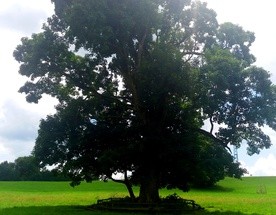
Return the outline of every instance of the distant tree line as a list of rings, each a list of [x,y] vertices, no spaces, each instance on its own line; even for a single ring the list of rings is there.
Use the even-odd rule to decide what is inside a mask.
[[[38,163],[36,161],[34,156],[25,156],[23,157],[19,157],[13,162],[3,161],[5,162],[0,163],[0,181],[64,181],[69,179],[66,177],[61,173],[54,170],[50,170],[46,168],[40,168]]]

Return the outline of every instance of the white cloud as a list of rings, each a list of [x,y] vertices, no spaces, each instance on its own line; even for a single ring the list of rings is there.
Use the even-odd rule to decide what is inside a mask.
[[[15,159],[16,157],[21,156],[29,155],[34,145],[39,125],[40,119],[45,117],[47,114],[51,114],[55,112],[53,105],[57,102],[55,100],[48,97],[42,99],[40,104],[29,104],[22,99],[21,103],[12,99],[5,101],[0,108],[0,162],[6,160],[11,161]]]
[[[3,29],[8,29],[11,31],[17,31],[30,34],[37,30],[41,28],[41,24],[44,22],[47,17],[51,15],[53,9],[53,5],[49,4],[49,1],[43,1],[31,0],[25,1],[11,0],[9,1],[1,2],[0,19],[0,27]]]
[[[258,158],[254,164],[255,165],[250,166],[246,166],[246,164],[244,164],[245,167],[248,171],[250,175],[257,176],[275,176],[276,174],[276,158],[274,154],[270,153],[267,157],[262,157]]]
[[[0,138],[0,162],[7,161],[11,162],[15,160],[18,157],[30,155],[34,145],[34,140],[28,141],[21,140],[5,139],[1,137]]]
[[[29,155],[34,145],[40,119],[50,113],[54,112],[54,101],[48,97],[45,97],[40,104],[28,104],[25,100],[24,95],[18,93],[18,89],[23,85],[26,79],[18,74],[19,64],[13,59],[13,52],[22,37],[28,37],[33,33],[41,31],[42,24],[53,12],[53,6],[50,0],[29,0],[25,1],[19,0],[11,0],[7,1],[0,1],[0,33],[1,37],[0,44],[1,49],[0,50],[0,162],[5,160],[12,161],[19,156]]]
[[[9,149],[6,147],[5,146],[3,143],[2,139],[0,137],[0,159],[1,157],[0,162],[7,160],[8,160],[10,159],[12,154],[10,150],[11,149]]]
[[[2,112],[5,116],[0,119],[0,135],[2,138],[14,140],[30,140],[34,139],[36,133],[38,121],[39,121],[40,117],[38,114],[34,113],[23,108],[19,106],[16,102],[12,100],[7,100],[2,107]]]

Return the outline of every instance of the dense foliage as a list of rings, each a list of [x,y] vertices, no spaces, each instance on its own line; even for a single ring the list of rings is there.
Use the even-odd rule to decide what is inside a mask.
[[[261,127],[267,125],[275,129],[275,87],[269,79],[269,73],[263,69],[253,66],[255,59],[250,52],[250,47],[254,41],[254,34],[230,23],[218,25],[215,12],[207,7],[206,3],[184,0],[51,0],[55,5],[55,13],[43,27],[43,33],[33,34],[31,38],[22,38],[22,44],[18,46],[14,53],[16,60],[21,63],[20,74],[30,78],[19,91],[26,94],[27,101],[36,102],[46,93],[58,99],[57,112],[42,120],[33,154],[43,165],[55,165],[58,170],[66,172],[76,185],[83,180],[91,181],[95,178],[111,179],[125,184],[133,199],[132,184],[140,185],[140,202],[154,202],[159,200],[158,190],[163,187],[187,190],[190,184],[207,185],[213,184],[227,175],[239,177],[245,172],[233,159],[228,148],[231,144],[240,147],[240,143],[247,143],[249,154],[258,153],[261,148],[268,148],[271,144],[269,137],[262,132]],[[210,123],[210,130],[201,129],[208,119]],[[121,173],[125,176],[120,180],[114,178],[115,173]]]
[[[21,157],[17,158],[14,162],[9,162],[5,161],[1,163],[0,164],[0,181],[65,181],[69,180],[68,178],[64,176],[61,172],[53,171],[49,171],[51,170],[45,168],[41,169],[39,166],[38,162],[36,160],[33,156],[24,156],[26,157]]]

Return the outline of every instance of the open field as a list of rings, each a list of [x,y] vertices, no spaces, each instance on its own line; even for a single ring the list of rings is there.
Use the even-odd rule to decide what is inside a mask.
[[[100,182],[94,182],[91,184],[84,183],[74,188],[70,187],[68,182],[0,182],[0,215],[52,215],[70,214],[75,215],[96,215],[100,214],[109,215],[118,215],[118,213],[102,212],[98,212],[87,210],[85,206],[93,204],[99,199],[114,197],[119,197],[127,195],[126,189],[123,185],[110,182],[106,183]],[[262,214],[269,215],[276,214],[276,177],[247,177],[242,180],[237,180],[228,178],[220,182],[217,187],[206,190],[198,190],[194,189],[187,193],[184,193],[177,190],[162,190],[161,195],[163,196],[175,193],[187,199],[194,199],[197,203],[206,208],[207,211],[203,213],[201,212],[195,214],[231,214],[235,215],[240,214]]]

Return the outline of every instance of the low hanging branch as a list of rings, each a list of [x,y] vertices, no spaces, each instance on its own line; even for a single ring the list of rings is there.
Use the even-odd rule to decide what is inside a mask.
[[[127,170],[125,170],[124,173],[124,179],[122,180],[116,179],[111,176],[111,180],[118,183],[124,184],[126,186],[130,196],[131,200],[133,200],[134,202],[135,198],[136,198],[132,188],[132,185],[129,179],[127,174]]]

